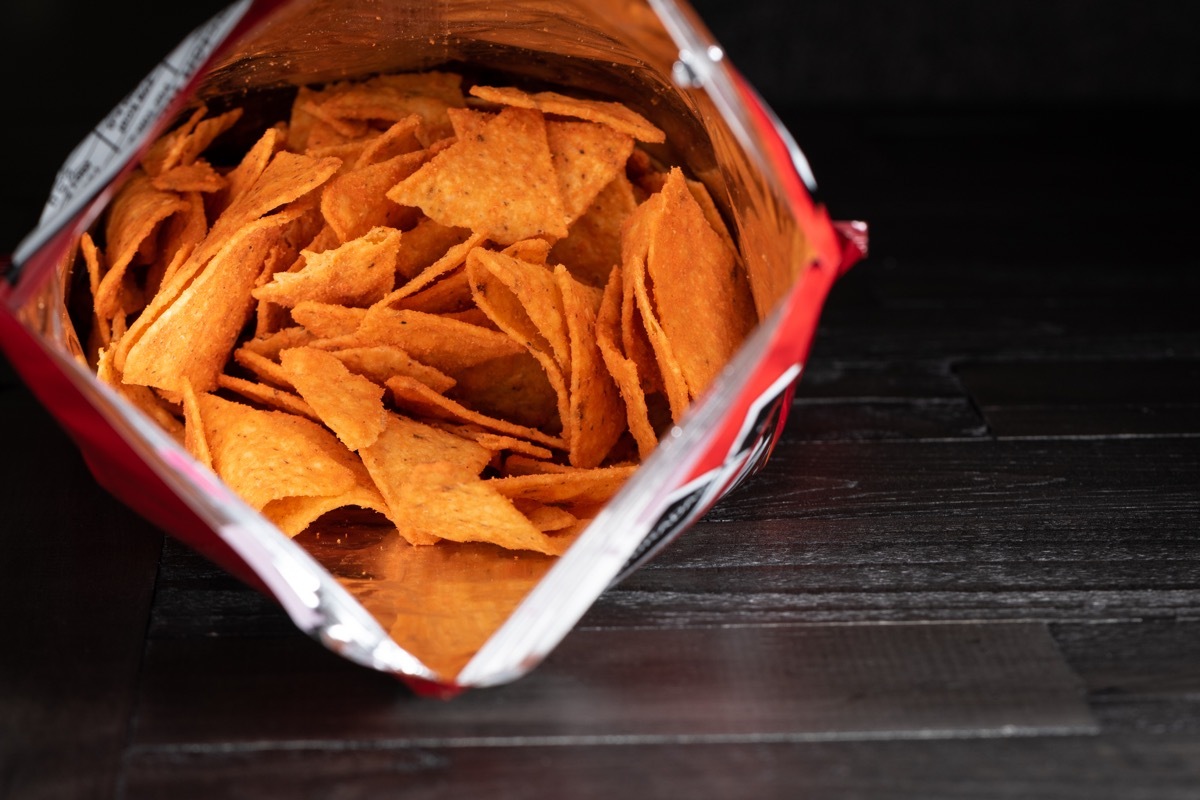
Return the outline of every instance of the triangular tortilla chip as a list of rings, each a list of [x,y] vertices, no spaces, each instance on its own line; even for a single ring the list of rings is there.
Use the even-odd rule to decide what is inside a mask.
[[[548,121],[546,125],[547,137],[563,203],[565,224],[569,226],[587,210],[602,189],[623,173],[625,163],[633,148],[633,138],[604,125],[578,121]]]
[[[360,307],[369,305],[383,298],[393,288],[396,257],[401,241],[401,232],[391,228],[377,227],[358,238],[346,242],[340,246],[320,253],[305,252],[306,265],[299,272],[277,272],[270,283],[254,290],[253,297],[291,308],[305,301]]]
[[[229,487],[255,509],[261,509],[270,501],[291,496],[334,496],[350,491],[356,484],[355,472],[352,466],[357,460],[333,435],[317,424],[297,416],[277,411],[261,411],[242,404],[227,401],[210,394],[199,394],[197,401],[216,472]]]
[[[635,216],[646,213],[646,271],[653,288],[653,315],[660,324],[692,397],[699,397],[734,354],[756,322],[752,296],[733,252],[712,228],[686,184],[680,169],[674,168],[658,197],[661,203],[647,202]],[[660,348],[645,309],[642,314],[657,353]]]
[[[415,222],[417,214],[411,209],[396,204],[383,195],[387,190],[412,174],[429,159],[425,150],[395,156],[388,160],[353,169],[332,179],[322,190],[320,207],[326,221],[342,242],[348,242],[365,234],[373,228],[383,226],[397,229],[411,226]]]
[[[599,466],[626,428],[626,416],[617,387],[605,365],[596,340],[596,317],[600,291],[576,282],[562,265],[556,268],[554,275],[561,293],[571,344],[571,366],[569,392],[570,404],[569,412],[570,424],[563,426],[569,437],[569,457],[572,465],[585,468]]]
[[[335,355],[313,348],[304,347],[281,351],[281,364],[287,376],[300,395],[314,410],[326,426],[330,428],[349,449],[357,451],[372,444],[378,437],[386,424],[387,414],[383,406],[384,389],[363,376],[352,373]]]
[[[246,226],[214,257],[209,265],[145,331],[129,351],[122,371],[126,382],[179,392],[186,377],[198,392],[215,390],[217,380],[240,332],[251,312],[250,290],[261,269],[263,259],[279,236],[281,227],[291,221],[287,213],[281,213]]]
[[[665,141],[665,134],[643,117],[621,103],[579,99],[552,92],[528,93],[513,87],[489,87],[476,85],[470,89],[470,94],[484,100],[516,108],[537,109],[546,114],[553,114],[587,120],[607,125],[640,141],[652,143],[661,143]]]
[[[541,113],[511,107],[497,115],[474,138],[460,141],[438,154],[433,160],[389,191],[387,197],[398,204],[419,207],[430,217],[445,225],[469,228],[501,244],[542,235],[561,238],[567,233],[553,165]]]

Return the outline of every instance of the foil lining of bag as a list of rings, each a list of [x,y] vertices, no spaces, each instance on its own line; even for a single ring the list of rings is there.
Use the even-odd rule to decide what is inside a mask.
[[[645,561],[763,463],[784,416],[805,346],[780,340],[791,324],[795,296],[814,264],[837,256],[814,249],[811,221],[800,220],[761,146],[733,73],[689,9],[674,2],[396,2],[298,0],[250,4],[249,15],[262,19],[250,34],[226,49],[195,85],[192,101],[219,106],[282,94],[290,87],[389,72],[432,68],[476,70],[539,86],[565,86],[626,103],[664,129],[671,147],[653,153],[705,182],[738,239],[761,322],[716,382],[565,555],[558,559],[481,544],[442,543],[412,548],[397,534],[347,515],[327,517],[294,540],[285,536],[222,485],[149,419],[90,373],[64,300],[76,254],[63,252],[54,275],[15,312],[84,396],[239,560],[252,572],[302,629],[352,660],[411,680],[455,687],[492,685],[515,679],[533,667],[561,640],[603,590]],[[679,87],[681,50],[659,17],[703,53]],[[826,275],[805,289],[818,307],[833,280]],[[816,318],[804,323],[810,339]]]

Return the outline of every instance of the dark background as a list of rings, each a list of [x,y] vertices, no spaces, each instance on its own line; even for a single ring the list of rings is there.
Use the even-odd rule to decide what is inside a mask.
[[[1178,110],[1200,101],[1200,5],[1188,0],[1000,0],[984,3],[932,0],[892,3],[869,0],[748,1],[700,0],[694,4],[736,64],[791,127],[810,159],[835,216],[864,216],[875,209],[858,185],[854,158],[847,158],[845,124],[854,125],[852,143],[870,147],[869,111],[908,110],[938,121],[958,121],[943,133],[968,146],[970,137],[1004,124],[995,115],[1013,109],[1046,111],[1042,130],[1024,123],[1009,131],[1008,147],[1028,148],[1033,156],[1062,147],[1107,148],[1116,178],[1132,180],[1131,191],[1148,191],[1141,178],[1117,173],[1144,170],[1148,158],[1183,173],[1193,149],[1190,136],[1178,129]],[[14,0],[0,8],[0,64],[5,77],[0,252],[9,251],[34,224],[56,168],[70,150],[185,34],[225,5],[211,0],[183,3]],[[914,179],[914,175],[875,173],[869,179],[876,185]],[[981,162],[998,160],[982,144],[970,152]],[[958,191],[986,191],[987,174]],[[1036,175],[1003,175],[1003,180],[1036,182]],[[863,113],[858,122],[846,123],[846,110]]]

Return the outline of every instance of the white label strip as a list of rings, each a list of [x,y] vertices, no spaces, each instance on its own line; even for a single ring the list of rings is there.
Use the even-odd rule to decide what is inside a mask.
[[[71,154],[58,172],[38,225],[19,245],[13,259],[14,265],[19,267],[77,214],[113,179],[135,151],[142,145],[159,117],[205,61],[226,38],[251,5],[252,0],[239,0],[195,30],[177,47],[119,104],[103,120]]]

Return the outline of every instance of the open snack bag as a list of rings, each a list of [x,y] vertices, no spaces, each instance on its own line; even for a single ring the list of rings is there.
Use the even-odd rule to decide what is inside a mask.
[[[0,342],[18,372],[78,443],[96,478],[129,506],[280,603],[298,626],[349,659],[401,677],[419,691],[446,693],[513,680],[539,663],[606,588],[643,563],[764,462],[781,427],[831,283],[866,249],[863,225],[833,223],[812,197],[805,159],[686,5],[675,0],[460,2],[408,0],[242,0],[199,29],[164,60],[67,160],[39,224],[0,278]]]

